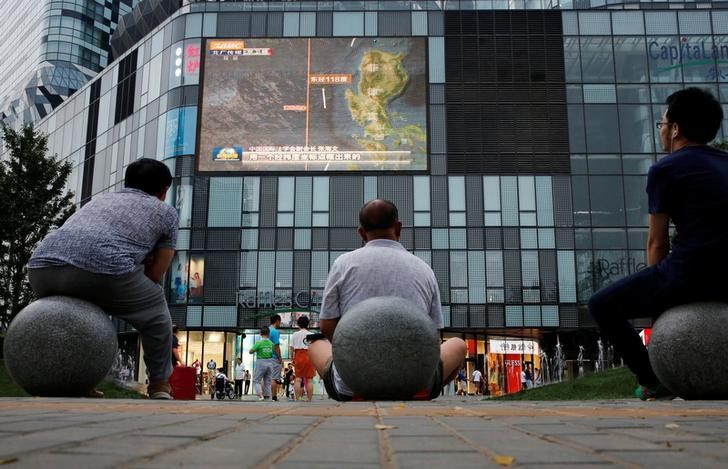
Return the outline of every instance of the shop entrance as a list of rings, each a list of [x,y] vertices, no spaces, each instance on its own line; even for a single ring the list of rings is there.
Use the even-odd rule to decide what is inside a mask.
[[[235,332],[215,331],[179,331],[177,335],[180,343],[180,353],[185,366],[195,366],[199,371],[197,376],[198,392],[203,394],[208,392],[209,386],[214,379],[216,368],[223,368],[223,372],[233,380],[235,344],[240,335]]]

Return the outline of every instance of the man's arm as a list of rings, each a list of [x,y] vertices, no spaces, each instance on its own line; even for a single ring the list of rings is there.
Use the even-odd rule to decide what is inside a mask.
[[[329,340],[332,340],[334,331],[341,316],[341,312],[339,302],[338,285],[340,276],[338,267],[340,257],[334,263],[329,272],[322,298],[319,318],[321,331]]]
[[[655,265],[667,256],[669,245],[669,214],[649,214],[649,227],[646,254],[647,254],[647,262],[649,266]]]
[[[174,257],[174,249],[170,248],[158,248],[150,253],[145,261],[145,275],[156,283],[160,282],[164,274],[168,269]]]
[[[336,327],[340,319],[341,318],[336,318],[332,319],[320,319],[320,325],[321,331],[330,341],[333,339],[333,335]]]
[[[182,361],[180,353],[180,349],[179,346],[173,348],[173,357],[175,358],[176,364],[180,366],[182,365]]]
[[[279,343],[274,346],[274,351],[276,355],[278,358],[278,362],[282,364],[283,362],[282,356]]]

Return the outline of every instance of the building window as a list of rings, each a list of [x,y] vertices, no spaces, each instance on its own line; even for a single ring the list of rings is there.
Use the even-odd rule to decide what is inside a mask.
[[[117,89],[114,124],[117,124],[128,117],[133,113],[136,80],[137,60],[137,49],[136,49],[119,62],[118,69]]]

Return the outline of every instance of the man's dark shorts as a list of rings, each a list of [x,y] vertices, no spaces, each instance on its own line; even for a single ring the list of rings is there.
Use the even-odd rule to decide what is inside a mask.
[[[401,398],[396,400],[431,400],[440,396],[443,386],[443,362],[440,360],[430,386],[426,389],[413,396]],[[322,379],[325,389],[330,397],[337,401],[341,401],[364,400],[354,396],[343,395],[338,393],[334,384],[334,379],[332,367],[334,357],[330,357],[325,366],[325,371]]]

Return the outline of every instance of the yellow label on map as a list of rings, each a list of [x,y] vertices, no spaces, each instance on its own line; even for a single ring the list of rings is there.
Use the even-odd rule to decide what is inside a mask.
[[[211,40],[209,43],[209,51],[217,51],[242,50],[245,48],[245,44],[243,40]]]

